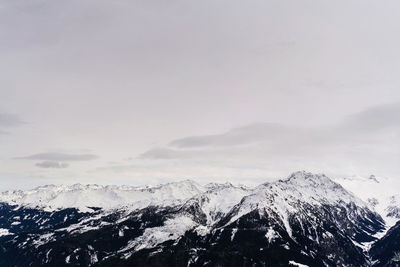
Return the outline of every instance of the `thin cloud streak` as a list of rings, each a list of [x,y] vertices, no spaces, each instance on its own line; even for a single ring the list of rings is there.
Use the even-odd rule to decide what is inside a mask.
[[[10,134],[9,132],[4,130],[5,129],[14,128],[27,123],[23,121],[22,121],[18,115],[14,114],[4,113],[0,113],[0,135],[5,135]]]
[[[217,147],[222,146],[228,146],[245,145],[258,142],[270,138],[274,138],[286,136],[289,133],[300,130],[292,127],[288,127],[280,124],[272,123],[260,123],[258,124],[253,124],[233,129],[227,132],[222,134],[199,136],[192,136],[179,139],[172,141],[169,145],[172,147],[182,148],[186,148],[207,147],[213,146]]]
[[[23,157],[18,157],[14,159],[27,160],[36,160],[55,161],[87,161],[94,160],[100,158],[96,155],[92,154],[78,154],[58,153],[37,153],[39,154],[34,154],[29,156]]]
[[[5,113],[0,113],[0,127],[16,127],[24,124],[27,122],[22,121],[19,117],[18,115]]]
[[[39,162],[35,164],[35,166],[40,168],[44,168],[49,169],[47,168],[56,169],[63,169],[68,167],[70,165],[68,164],[63,162],[51,161],[42,161],[44,162]]]
[[[339,127],[345,128],[350,130],[357,131],[361,133],[369,133],[372,131],[379,131],[387,129],[387,128],[400,127],[400,103],[390,103],[390,104],[375,106],[348,117]]]

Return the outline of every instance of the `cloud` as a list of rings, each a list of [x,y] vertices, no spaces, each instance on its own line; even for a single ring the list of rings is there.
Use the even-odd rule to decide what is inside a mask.
[[[70,165],[68,164],[63,162],[53,161],[44,161],[42,162],[36,163],[35,166],[42,168],[48,168],[61,169],[66,168]]]
[[[193,136],[183,138],[172,141],[169,145],[173,147],[182,148],[211,147],[210,146],[218,147],[221,146],[233,146],[250,144],[269,139],[283,138],[300,130],[295,128],[273,123],[258,123],[232,129],[225,133],[213,135]],[[152,151],[155,152],[167,154],[168,152],[160,150],[161,151]]]
[[[390,103],[392,104],[381,105],[369,108],[365,110],[351,116],[346,119],[339,127],[345,128],[349,130],[358,131],[366,131],[367,134],[369,130],[370,131],[378,131],[394,127],[400,127],[400,103]]]
[[[19,126],[23,124],[25,124],[18,116],[14,114],[0,113],[0,127],[5,127],[3,128],[10,127],[14,127]]]
[[[13,114],[4,113],[0,113],[0,134],[8,134],[8,132],[3,130],[5,128],[10,128],[17,127],[21,125],[25,124],[17,115]]]
[[[141,159],[182,159],[227,157],[228,158],[247,156],[250,154],[271,153],[281,154],[286,152],[291,151],[323,141],[323,132],[310,129],[284,125],[273,123],[257,123],[235,128],[221,134],[198,136],[191,136],[174,140],[164,147],[153,148],[142,153],[139,157]]]
[[[58,153],[37,153],[39,154],[35,154],[28,156],[15,158],[17,159],[34,160],[55,161],[85,161],[94,160],[98,158],[98,156],[97,155],[89,154],[78,154]]]
[[[139,158],[146,159],[168,159],[181,158],[182,154],[182,152],[181,151],[177,151],[169,148],[155,148],[147,151],[140,155]]]
[[[97,172],[105,172],[118,173],[131,172],[139,169],[143,169],[143,166],[135,165],[114,165],[116,166],[99,167],[94,170]]]

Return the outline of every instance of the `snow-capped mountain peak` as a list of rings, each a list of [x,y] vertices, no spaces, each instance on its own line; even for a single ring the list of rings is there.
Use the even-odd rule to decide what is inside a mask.
[[[290,193],[290,195],[297,194],[297,197],[311,203],[316,201],[320,203],[328,202],[332,203],[337,202],[344,202],[348,203],[353,202],[361,206],[366,206],[366,203],[357,197],[352,193],[343,188],[340,184],[335,182],[324,174],[314,174],[304,171],[292,173],[286,180],[280,180],[272,185],[279,187],[282,192]]]
[[[344,209],[348,209],[348,205],[357,205],[358,207],[367,208],[367,204],[352,194],[323,174],[314,174],[304,171],[292,173],[286,180],[279,180],[275,182],[265,184],[256,188],[252,193],[244,197],[242,201],[232,210],[230,219],[227,224],[232,223],[244,215],[256,210],[261,214],[276,214],[285,227],[290,236],[291,234],[291,229],[289,221],[290,216],[299,212],[299,210],[306,209],[311,205],[318,206],[326,205],[339,206]]]
[[[324,174],[314,174],[309,172],[303,171],[299,171],[292,173],[286,180],[282,180],[285,181],[295,183],[302,185],[302,184],[307,185],[319,186],[323,185],[332,184],[333,181]]]

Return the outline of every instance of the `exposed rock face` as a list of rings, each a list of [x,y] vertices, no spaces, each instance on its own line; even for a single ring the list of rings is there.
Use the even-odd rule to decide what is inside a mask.
[[[373,244],[370,250],[370,254],[375,266],[400,266],[400,221],[391,228],[389,230],[385,236]]]

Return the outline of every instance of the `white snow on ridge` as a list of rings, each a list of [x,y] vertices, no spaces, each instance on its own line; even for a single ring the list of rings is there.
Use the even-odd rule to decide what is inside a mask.
[[[255,188],[249,188],[242,186],[235,186],[229,183],[221,184],[213,183],[203,186],[189,180],[148,187],[88,185],[77,184],[70,186],[58,186],[52,185],[39,187],[29,191],[7,191],[0,194],[0,202],[6,202],[10,204],[32,207],[38,207],[49,211],[66,208],[77,208],[82,212],[94,211],[87,207],[99,207],[105,209],[125,208],[136,209],[144,208],[150,205],[161,206],[183,205],[188,201],[199,202],[202,210],[207,217],[207,225],[212,225],[220,217],[226,214],[236,205],[242,201],[240,211],[231,219],[234,220],[254,209],[268,207],[278,214],[290,235],[290,227],[287,219],[289,214],[296,211],[296,206],[291,204],[291,200],[300,199],[306,203],[318,205],[325,203],[348,203],[353,202],[359,206],[373,208],[384,218],[388,226],[393,225],[399,218],[386,216],[389,212],[388,208],[398,209],[400,215],[400,195],[397,190],[400,186],[393,180],[372,176],[370,178],[352,177],[344,179],[338,179],[334,182],[323,174],[315,174],[302,171],[291,174],[288,179],[261,185]]]
[[[66,208],[77,208],[82,212],[89,212],[94,211],[87,207],[99,207],[105,209],[113,209],[126,206],[132,209],[137,209],[144,208],[151,205],[160,206],[169,206],[182,204],[186,201],[192,198],[202,198],[204,212],[209,215],[208,220],[210,224],[214,221],[215,217],[219,213],[226,213],[246,195],[250,193],[251,189],[241,186],[235,186],[229,183],[221,184],[214,183],[203,186],[189,180],[184,181],[169,183],[161,185],[145,187],[86,185],[77,184],[70,186],[59,186],[51,185],[39,187],[32,190],[24,191],[7,191],[0,194],[0,202],[5,202],[10,204],[42,208],[49,211]]]
[[[206,214],[207,218],[207,225],[211,225],[216,222],[219,216],[227,214],[231,209],[243,199],[243,197],[251,193],[253,190],[240,186],[235,186],[231,184],[227,183],[225,184],[213,185],[213,187],[203,193],[192,198],[191,201],[198,201],[201,205],[202,211]]]
[[[162,185],[150,187],[118,186],[85,185],[77,184],[70,186],[56,186],[52,185],[39,187],[28,191],[7,191],[0,194],[0,202],[5,202],[10,204],[44,208],[46,210],[53,210],[67,208],[77,208],[83,212],[89,212],[93,210],[87,207],[100,207],[106,209],[117,208],[123,206],[129,206],[132,208],[143,208],[152,205],[169,205],[192,197],[200,193],[205,191],[205,188],[192,181],[187,180],[180,182],[170,183]]]

